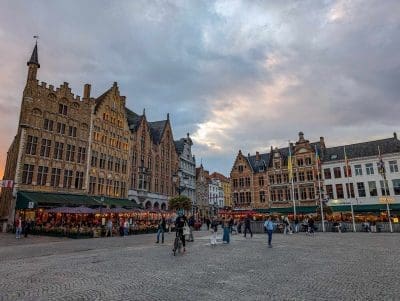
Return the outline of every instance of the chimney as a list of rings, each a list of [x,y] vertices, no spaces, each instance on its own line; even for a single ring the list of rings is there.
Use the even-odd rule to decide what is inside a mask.
[[[395,131],[393,134],[394,139],[398,140],[397,139],[397,133]]]
[[[88,98],[86,99],[90,98],[91,86],[90,84],[86,84],[84,85],[83,98]]]
[[[259,161],[260,159],[260,155],[258,151],[256,151],[256,160]]]
[[[325,146],[324,137],[321,136],[320,139],[320,145],[321,149],[325,149]]]
[[[299,132],[298,136],[299,134],[299,141],[305,140],[304,139],[304,134],[301,130],[301,132]]]

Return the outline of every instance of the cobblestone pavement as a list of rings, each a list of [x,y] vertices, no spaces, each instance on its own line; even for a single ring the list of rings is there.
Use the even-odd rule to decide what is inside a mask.
[[[3,244],[8,238],[0,235],[0,300],[227,300],[398,300],[400,296],[400,276],[398,265],[400,250],[400,234],[336,233],[316,234],[314,238],[303,234],[289,235],[273,235],[273,248],[267,248],[265,236],[260,234],[250,238],[234,235],[230,245],[209,246],[208,232],[196,232],[195,243],[189,243],[187,252],[174,257],[171,253],[173,234],[168,234],[164,245],[155,243],[155,235],[150,235],[76,240],[68,239],[34,238],[16,243]]]

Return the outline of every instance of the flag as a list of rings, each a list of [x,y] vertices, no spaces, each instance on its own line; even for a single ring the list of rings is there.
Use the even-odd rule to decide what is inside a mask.
[[[293,174],[292,159],[290,146],[289,144],[289,148],[288,163],[288,172],[289,182],[291,182],[293,178]]]
[[[351,171],[348,158],[346,153],[345,146],[344,147],[344,152],[345,168],[345,174],[346,172],[345,176],[347,177],[350,176],[351,172]]]
[[[378,171],[383,177],[385,174],[385,166],[381,155],[380,148],[378,145],[378,160],[379,158],[378,165]]]

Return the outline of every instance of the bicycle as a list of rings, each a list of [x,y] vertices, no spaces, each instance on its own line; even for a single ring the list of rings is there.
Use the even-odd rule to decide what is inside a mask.
[[[176,256],[176,252],[181,253],[182,247],[182,241],[181,237],[178,230],[177,232],[176,230],[176,238],[175,236],[173,251],[173,255]]]

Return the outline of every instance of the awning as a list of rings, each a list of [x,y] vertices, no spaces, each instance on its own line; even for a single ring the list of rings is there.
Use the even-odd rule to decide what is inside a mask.
[[[254,209],[256,212],[261,213],[267,213],[267,214],[271,213],[288,214],[293,213],[293,207],[271,207],[273,208],[259,209]],[[315,213],[317,209],[317,206],[296,206],[296,213],[298,214],[302,214]]]
[[[141,207],[128,199],[119,199],[115,198],[103,197],[104,202],[100,201],[103,199],[99,196],[94,196],[78,194],[49,193],[45,192],[18,191],[17,194],[16,209],[25,209],[42,207],[47,208],[67,206],[73,207],[76,206],[91,206],[93,207],[105,205],[109,207],[117,207],[136,208]]]
[[[386,205],[384,204],[369,204],[365,205],[353,205],[353,208],[354,212],[377,212],[386,211]],[[349,205],[339,205],[335,206],[330,206],[333,212],[351,212],[351,206]],[[400,210],[400,204],[389,204],[390,211],[391,210]]]

